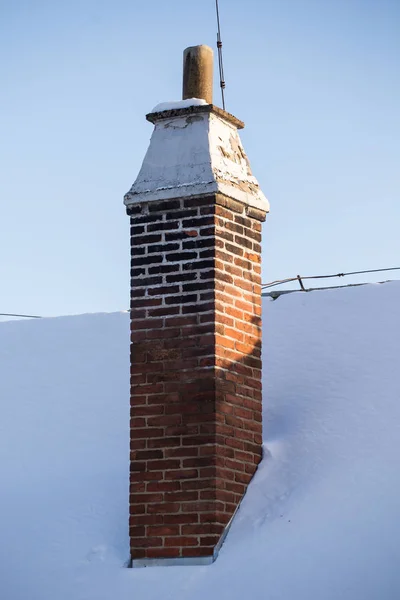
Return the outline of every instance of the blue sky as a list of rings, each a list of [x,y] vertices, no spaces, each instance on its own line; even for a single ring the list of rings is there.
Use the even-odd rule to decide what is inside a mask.
[[[182,51],[186,46],[204,43],[215,47],[216,28],[213,0],[193,3],[182,0],[144,2],[121,0],[93,1],[0,0],[0,74],[2,86],[0,97],[0,182],[1,202],[0,235],[0,311],[52,315],[125,309],[129,303],[129,223],[121,200],[137,175],[153,128],[143,117],[159,102],[180,99]],[[227,109],[247,124],[241,136],[254,172],[271,204],[271,212],[264,227],[263,258],[263,281],[293,276],[400,266],[400,79],[398,66],[400,55],[400,3],[396,0],[220,0],[225,69]],[[348,279],[378,281],[391,274]],[[215,101],[220,104],[216,80]]]

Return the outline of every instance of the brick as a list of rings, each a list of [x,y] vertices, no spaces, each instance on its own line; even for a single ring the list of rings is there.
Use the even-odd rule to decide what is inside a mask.
[[[135,269],[131,269],[130,273],[131,277],[136,277],[147,274],[146,273],[146,269],[144,268],[133,268]]]
[[[209,237],[211,238],[204,238],[187,241],[182,242],[182,248],[187,250],[192,249],[201,249],[205,248],[212,247],[215,245],[215,241],[214,237]]]
[[[252,222],[250,218],[246,218],[242,216],[235,215],[234,217],[234,221],[245,227],[250,228],[252,227]]]
[[[171,275],[167,275],[166,279],[167,283],[185,282],[190,281],[197,279],[197,273],[192,273],[179,274]],[[174,267],[176,266],[175,264]]]
[[[209,311],[214,310],[214,303],[206,302],[202,304],[201,304],[185,306],[182,307],[182,313],[185,314],[197,313],[197,314]]]
[[[214,285],[212,281],[208,282],[200,283],[190,283],[182,285],[182,291],[185,292],[204,290],[209,289],[213,289]]]
[[[180,330],[176,328],[168,328],[167,325],[164,329],[160,329],[148,330],[146,333],[146,337],[148,340],[163,339],[174,338],[180,336]],[[169,314],[173,315],[172,310]],[[150,324],[153,325],[153,319]],[[167,321],[167,319],[164,320]]]
[[[139,310],[135,309],[137,310],[131,310],[131,321],[143,319],[146,317],[146,310]]]
[[[163,542],[162,538],[158,537],[131,537],[131,548],[133,547],[134,548],[149,547],[153,548],[157,546],[162,546]]]
[[[143,526],[144,525],[151,525],[162,524],[164,521],[164,517],[161,515],[148,514],[142,515],[138,515],[132,512],[133,508],[131,506],[131,515],[129,519],[129,522],[132,526],[137,525]]]
[[[170,213],[166,213],[165,216],[166,220],[177,219],[178,219],[197,216],[198,214],[198,210],[197,208],[190,210],[186,210],[188,209],[182,210],[174,211]]]
[[[241,214],[243,213],[244,207],[242,203],[238,201],[232,199],[228,197],[221,194],[217,194],[216,197],[216,201],[217,205],[220,205],[226,207],[231,211]]]
[[[223,531],[223,526],[218,524],[208,523],[207,524],[195,525],[182,525],[182,535],[193,535],[216,534],[221,534]]]
[[[145,526],[138,526],[134,527],[130,527],[129,530],[129,535],[132,537],[144,537],[145,535],[145,530],[146,532]]]
[[[162,277],[156,276],[152,276],[154,277],[135,278],[131,280],[131,287],[147,287],[152,285],[156,285],[162,283]]]
[[[212,473],[212,478],[199,478],[201,479],[183,481],[181,482],[182,486],[182,489],[187,490],[195,490],[213,488],[211,487],[215,486],[216,481],[214,477],[216,473]]]
[[[151,428],[148,427],[144,428],[135,428],[135,430],[134,434],[136,439],[140,439],[141,438],[146,439],[156,437],[162,437],[163,435],[163,430],[159,428]]]
[[[226,229],[227,229],[238,234],[243,235],[244,229],[242,226],[234,222],[228,221],[226,221],[225,224]]]
[[[191,199],[184,199],[183,204],[184,208],[190,208],[194,205],[198,207],[207,206],[211,204],[213,205],[214,203],[214,197],[213,195],[205,197],[195,199],[189,198]]]
[[[184,227],[188,227],[192,228],[193,227],[198,228],[203,227],[207,225],[211,225],[215,222],[213,216],[208,216],[206,215],[201,217],[197,218],[184,219],[182,222],[182,226]]]
[[[197,298],[197,294],[190,294],[186,295],[172,296],[167,296],[165,299],[166,304],[177,304],[181,305],[196,302]]]
[[[147,535],[152,536],[174,536],[179,535],[180,531],[179,525],[164,525],[162,526],[149,526],[147,529]]]
[[[179,269],[179,265],[170,264],[166,265],[167,264],[161,264],[163,265],[158,265],[153,267],[149,267],[148,270],[150,275],[153,274],[164,274],[168,273],[175,272]]]
[[[160,253],[159,255],[152,255],[146,256],[143,258],[135,259],[134,264],[136,266],[144,265],[148,265],[156,263],[161,263],[163,257]]]
[[[195,514],[182,514],[182,513],[178,515],[177,514],[173,515],[165,515],[164,518],[164,523],[167,524],[179,524],[198,523],[199,519],[199,518],[198,514],[194,513]]]
[[[198,546],[199,544],[199,539],[196,537],[190,537],[180,536],[178,537],[166,537],[164,543],[166,547],[170,547],[171,546],[175,547],[190,546]]]
[[[199,235],[205,237],[209,236],[214,235],[215,231],[215,228],[213,227],[208,227],[206,228],[202,228],[199,233],[201,234]]]
[[[139,225],[141,226],[131,226],[130,231],[131,236],[138,235],[139,235],[145,232],[145,226],[143,225]]]
[[[131,302],[131,309],[144,308],[146,308],[160,306],[162,302],[160,299],[146,298],[141,298],[137,299],[133,298]],[[137,324],[131,324],[131,329],[135,329],[136,325]]]
[[[159,220],[160,217],[157,215],[142,215],[144,216],[136,217],[131,221],[133,225],[141,224],[146,223],[151,223]]]
[[[213,268],[214,264],[213,260],[202,260],[194,263],[190,262],[188,263],[184,263],[182,266],[184,271],[196,269],[197,270],[204,269],[208,269]]]
[[[131,546],[131,554],[132,558],[137,559],[147,558],[147,550],[145,549],[140,549],[136,548],[133,546]]]
[[[185,502],[194,501],[198,500],[199,493],[196,489],[195,491],[184,491],[174,492],[169,494],[165,494],[165,499],[166,501],[175,502]]]
[[[181,509],[181,503],[177,502],[174,503],[170,502],[160,502],[162,503],[148,504],[146,506],[147,512],[151,514],[152,513],[167,515],[167,514],[178,513]]]
[[[145,493],[139,494],[130,494],[129,500],[130,500],[131,505],[134,503],[149,503],[160,502],[164,499],[162,494],[153,493],[153,494],[149,493]]]
[[[187,252],[183,252],[167,253],[165,256],[166,260],[170,262],[178,262],[190,260],[197,258],[198,255],[197,252],[189,251],[185,251]]]
[[[166,233],[165,236],[166,241],[186,240],[189,239],[194,238],[198,236],[198,231],[194,230],[186,230],[177,232],[170,233]]]
[[[131,246],[144,246],[157,242],[161,242],[161,235],[157,234],[153,235],[149,235],[135,236],[131,238]]]
[[[236,245],[237,243],[239,246],[247,248],[251,250],[253,249],[253,242],[247,238],[242,236],[236,235],[235,236],[234,240]]]
[[[202,292],[200,295],[200,302],[207,302],[211,301],[215,299],[215,295],[214,291],[210,291],[208,292]]]
[[[146,247],[144,246],[135,246],[131,247],[131,253],[132,261],[135,261],[138,256],[144,256],[146,253]]]
[[[261,258],[260,254],[252,252],[245,252],[244,254],[244,258],[252,262],[259,263],[261,262]]]
[[[164,201],[156,202],[151,202],[149,205],[149,213],[151,213],[158,212],[163,213],[167,211],[175,209],[179,209],[181,206],[181,202],[180,200],[176,200],[166,201],[162,200]]]
[[[211,464],[212,460],[213,459],[208,456],[200,458],[189,458],[182,460],[182,466],[183,468],[194,467],[201,467],[208,466]],[[194,415],[197,417],[202,418],[202,415]]]
[[[213,249],[206,249],[208,250],[204,250],[200,251],[199,256],[200,259],[213,258],[215,253],[215,250]]]
[[[153,232],[166,231],[171,230],[178,229],[179,225],[179,221],[170,221],[166,222],[156,222],[148,225],[147,227],[147,231],[149,232]]]
[[[195,447],[191,448],[183,447],[185,448],[178,448],[166,449],[165,454],[168,457],[184,457],[197,456],[199,452],[199,448]]]
[[[159,549],[155,548],[148,548],[146,553],[146,557],[151,559],[162,558],[175,558],[179,557],[181,552],[179,548],[166,548],[164,547]]]
[[[214,214],[215,210],[216,209],[212,206],[207,206],[200,208],[200,214],[203,215]]]
[[[180,245],[177,243],[163,243],[161,244],[152,244],[148,246],[147,247],[147,252],[150,253],[168,252],[175,251],[180,249]]]
[[[149,310],[147,316],[150,317],[171,316],[169,315],[179,314],[180,310],[179,307],[175,307],[167,306],[169,307],[165,307]]]
[[[160,459],[163,458],[163,451],[161,450],[139,450],[135,452],[135,457],[137,460],[158,459],[156,458]]]
[[[203,546],[207,546],[212,547],[216,545],[218,541],[219,537],[220,536],[214,535],[212,536],[204,536],[200,538],[200,545]]]
[[[181,489],[181,483],[177,481],[163,481],[155,482],[151,481],[147,483],[147,489],[150,493],[150,491],[155,491],[170,492],[177,491]]]
[[[182,556],[185,557],[201,557],[205,556],[205,557],[209,556],[211,557],[213,553],[212,548],[206,547],[187,547],[182,548]]]
[[[209,556],[242,497],[261,457],[261,397],[260,318],[261,314],[260,221],[245,212],[243,204],[220,195],[205,198],[183,199],[145,203],[131,220],[133,254],[131,268],[131,361],[131,416],[130,531],[132,556],[155,558],[186,556]],[[151,539],[155,546],[143,541]]]
[[[179,292],[179,286],[173,286],[169,285],[171,286],[161,286],[154,288],[148,288],[147,292],[149,296],[160,295],[164,296],[167,295],[171,294],[175,294]]]
[[[195,469],[181,469],[183,470],[175,471],[170,471],[165,475],[165,479],[168,480],[172,480],[191,479],[196,478],[198,475],[198,471]]]
[[[234,259],[232,255],[227,252],[222,252],[224,251],[218,249],[215,251],[215,255],[216,259],[230,263],[232,263]],[[238,251],[241,251],[241,249],[238,249]]]
[[[181,415],[163,415],[161,416],[149,417],[147,420],[147,424],[149,427],[153,426],[155,427],[173,425],[177,425],[181,423]],[[177,468],[176,466],[172,468]]]
[[[243,256],[244,253],[243,248],[240,247],[229,243],[226,243],[225,246],[226,250],[229,252],[238,256]]]
[[[247,205],[246,210],[246,214],[250,217],[256,219],[260,221],[264,221],[266,217],[266,212],[252,207]]]
[[[132,205],[134,206],[127,207],[127,214],[130,215],[136,215],[141,213],[142,209],[141,205]]]

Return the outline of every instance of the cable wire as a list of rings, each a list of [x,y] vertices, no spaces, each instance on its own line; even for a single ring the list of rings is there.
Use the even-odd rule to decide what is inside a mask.
[[[32,318],[36,319],[43,318],[43,317],[35,315],[16,314],[12,313],[0,313],[0,316],[17,317],[28,318]]]
[[[220,24],[219,7],[218,0],[216,0],[216,6],[217,28],[217,41],[218,57],[220,80],[220,84],[222,100],[222,106],[225,111],[225,98],[224,93],[225,87],[224,72],[223,65],[222,48],[222,44]]]
[[[339,277],[344,277],[350,275],[355,275],[371,273],[384,272],[400,270],[400,267],[394,267],[390,268],[383,268],[377,269],[356,271],[350,272],[325,275],[309,276],[298,276],[274,281],[261,285],[262,289],[267,289],[280,284],[290,283],[288,282],[298,281],[302,291],[311,291],[304,288],[302,281],[304,280],[317,279],[323,279]],[[0,313],[0,316],[13,317],[28,318],[39,319],[43,316],[11,313]],[[353,284],[357,286],[362,284]],[[296,290],[288,290],[292,292]],[[129,310],[125,311],[129,313]]]
[[[309,276],[302,276],[298,275],[295,277],[277,280],[261,285],[262,288],[265,289],[276,286],[276,285],[288,283],[294,281],[299,281],[301,287],[304,289],[302,285],[302,280],[317,279],[323,279],[339,277],[344,277],[350,275],[355,275],[380,272],[400,270],[400,267],[394,267],[392,268],[385,268],[369,270],[353,271],[354,272],[341,273],[325,275]]]

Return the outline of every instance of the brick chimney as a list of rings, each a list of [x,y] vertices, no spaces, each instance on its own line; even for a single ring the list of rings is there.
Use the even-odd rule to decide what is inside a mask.
[[[230,524],[261,459],[261,222],[265,220],[269,205],[252,173],[238,133],[245,125],[235,117],[212,104],[212,50],[205,45],[185,49],[183,96],[188,100],[158,106],[146,117],[155,127],[139,175],[124,200],[131,223],[131,400],[130,539],[132,566],[183,564],[208,564],[215,560]]]

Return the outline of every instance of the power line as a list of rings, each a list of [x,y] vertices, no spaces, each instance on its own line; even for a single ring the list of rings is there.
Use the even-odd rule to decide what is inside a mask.
[[[264,289],[268,289],[277,285],[283,284],[295,281],[299,282],[301,288],[305,291],[302,282],[303,280],[318,279],[323,279],[340,277],[344,277],[350,275],[355,275],[380,272],[400,270],[400,267],[394,267],[392,268],[385,268],[369,270],[353,271],[354,272],[341,273],[325,275],[309,276],[302,276],[298,275],[295,277],[288,278],[280,280],[276,280],[262,285],[261,287]]]
[[[222,106],[225,111],[225,99],[224,95],[225,85],[223,64],[222,49],[222,43],[220,25],[219,7],[218,0],[216,0],[216,6],[217,28],[217,41],[218,57],[220,80],[220,84],[222,100]]]
[[[349,272],[325,275],[307,276],[298,276],[274,281],[261,285],[262,289],[267,289],[280,284],[290,283],[288,282],[298,281],[302,291],[312,291],[312,289],[306,290],[303,284],[303,280],[318,279],[324,279],[349,276],[350,275],[355,275],[371,273],[395,271],[400,269],[400,267],[394,267],[390,268],[384,268]],[[0,313],[0,316],[27,318],[39,319],[43,316],[12,313]],[[295,291],[297,290],[288,290],[287,293]],[[317,290],[325,288],[312,288]],[[364,285],[362,284],[349,284],[352,285]],[[281,293],[286,293],[284,289]],[[346,287],[345,285],[340,287]],[[125,311],[129,313],[129,310]]]
[[[33,318],[37,319],[39,318],[43,318],[43,317],[35,315],[16,314],[12,313],[0,313],[0,316],[18,317],[27,318]]]
[[[341,289],[345,289],[353,287],[360,287],[364,286],[369,285],[368,281],[363,283],[359,283],[342,285],[331,286],[317,287],[308,288],[303,290],[301,289],[277,290],[263,293],[261,297],[270,297],[274,300],[278,299],[280,296],[289,294],[294,293],[298,293],[303,291],[307,292],[320,291],[332,290]],[[383,284],[387,282],[378,282],[378,284]]]

